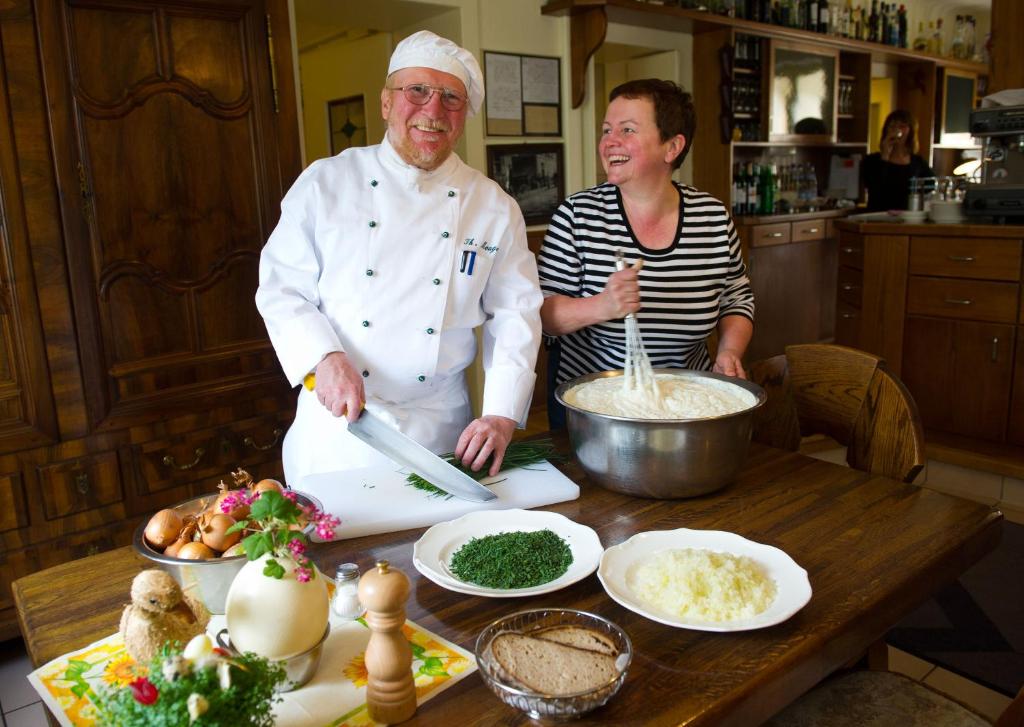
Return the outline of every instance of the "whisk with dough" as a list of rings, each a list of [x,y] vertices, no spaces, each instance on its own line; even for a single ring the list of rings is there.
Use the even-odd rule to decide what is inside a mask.
[[[625,364],[623,380],[623,390],[625,395],[645,398],[654,403],[660,401],[660,394],[651,363],[645,350],[637,318],[632,312],[625,316],[626,345],[625,350]],[[624,270],[627,265],[623,257],[622,250],[617,250],[616,255],[616,270]],[[643,259],[639,258],[633,267],[639,271],[643,264]]]

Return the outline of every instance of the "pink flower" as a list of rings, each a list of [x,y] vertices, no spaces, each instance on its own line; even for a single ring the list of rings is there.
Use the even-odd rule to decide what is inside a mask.
[[[332,515],[324,513],[319,513],[315,521],[316,525],[315,529],[317,536],[323,540],[332,540],[335,534],[335,530],[340,523],[340,519]]]
[[[293,556],[297,557],[303,554],[306,550],[306,545],[302,540],[296,539],[288,542],[288,547]]]
[[[220,502],[220,509],[222,513],[227,514],[229,513],[241,503],[237,502],[239,498],[235,492],[228,492]]]
[[[297,502],[297,493],[292,490],[285,490],[280,494],[286,499],[292,502]]]
[[[305,583],[310,580],[312,574],[310,569],[305,567],[299,567],[295,569],[296,580],[301,583]]]
[[[144,705],[152,705],[157,701],[159,694],[157,689],[146,677],[140,677],[128,685],[135,700]]]

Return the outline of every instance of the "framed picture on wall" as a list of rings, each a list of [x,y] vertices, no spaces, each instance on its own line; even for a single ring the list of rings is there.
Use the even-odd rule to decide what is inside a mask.
[[[491,145],[487,147],[487,163],[488,175],[493,179],[518,202],[527,225],[547,224],[555,210],[564,198],[564,172],[563,149],[561,144],[520,144],[516,145]]]
[[[484,51],[485,82],[485,125],[487,136],[561,136],[560,84],[560,58],[537,56]]]

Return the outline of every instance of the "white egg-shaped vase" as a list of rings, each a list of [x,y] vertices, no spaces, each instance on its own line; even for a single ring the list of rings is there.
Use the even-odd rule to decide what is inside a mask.
[[[290,558],[280,557],[274,559],[286,570],[284,576],[279,579],[264,575],[265,562],[272,556],[268,554],[246,563],[233,580],[227,596],[226,617],[228,632],[233,646],[241,652],[253,652],[263,657],[278,660],[306,651],[316,645],[323,636],[327,627],[329,612],[329,597],[324,577],[320,574],[306,582],[297,581],[295,574],[296,564]]]

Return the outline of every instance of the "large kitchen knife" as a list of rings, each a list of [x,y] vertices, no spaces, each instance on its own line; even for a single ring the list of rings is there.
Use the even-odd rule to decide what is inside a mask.
[[[391,459],[416,473],[440,489],[458,498],[476,502],[485,502],[497,498],[493,492],[399,431],[393,428],[369,410],[364,409],[357,421],[348,423],[348,430],[364,442]]]

